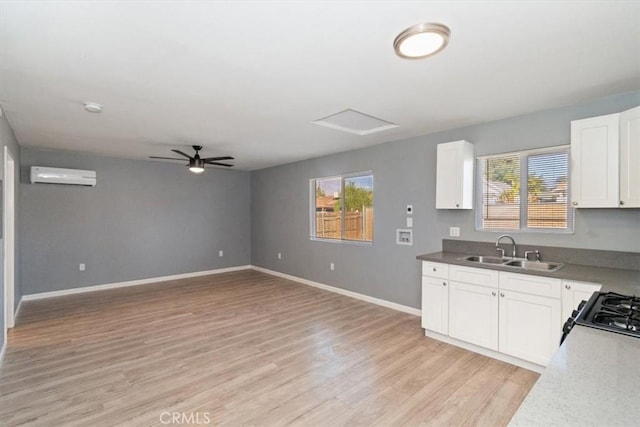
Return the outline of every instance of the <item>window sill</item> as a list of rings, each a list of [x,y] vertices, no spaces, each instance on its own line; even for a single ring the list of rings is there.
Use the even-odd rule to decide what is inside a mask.
[[[475,231],[479,232],[494,233],[499,233],[526,234],[524,233],[533,234],[548,234],[567,235],[571,235],[575,234],[575,230],[564,230],[542,229],[489,229],[475,228]]]
[[[373,241],[362,241],[350,240],[334,239],[330,239],[314,237],[310,237],[310,240],[313,241],[333,243],[360,246],[373,246]]]

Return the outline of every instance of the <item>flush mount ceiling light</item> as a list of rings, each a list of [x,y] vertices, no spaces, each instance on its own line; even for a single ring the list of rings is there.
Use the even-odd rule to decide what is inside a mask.
[[[394,41],[394,49],[397,55],[406,59],[422,59],[433,55],[441,51],[447,46],[450,36],[450,31],[448,27],[444,25],[436,23],[421,23],[408,28],[399,34]]]
[[[86,102],[84,105],[85,110],[92,113],[101,113],[103,108],[100,104],[93,102]]]

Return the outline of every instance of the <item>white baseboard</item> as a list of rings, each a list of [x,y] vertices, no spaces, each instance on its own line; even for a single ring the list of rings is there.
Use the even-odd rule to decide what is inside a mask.
[[[425,330],[425,336],[471,351],[495,359],[526,369],[539,373],[542,373],[545,368],[546,367],[511,356],[492,350],[459,340],[446,335],[444,335],[431,331]]]
[[[63,290],[24,295],[22,297],[21,302],[68,295],[82,293],[106,290],[147,284],[189,278],[214,274],[218,274],[243,270],[251,269],[252,265],[245,265],[211,270],[195,272],[166,276],[129,281],[89,286]]]
[[[14,317],[14,325],[11,327],[15,327],[15,324],[17,320],[20,310],[22,306],[23,298],[21,298],[16,309],[15,308]]]
[[[7,345],[6,340],[3,344],[1,349],[0,350],[0,364],[1,366],[4,360],[5,353]]]
[[[17,310],[16,311],[16,317],[23,301],[29,301],[61,296],[119,288],[194,277],[213,274],[217,274],[236,271],[251,269],[287,279],[310,286],[336,293],[389,308],[416,316],[421,316],[421,310],[419,309],[384,300],[336,287],[309,280],[295,276],[256,266],[250,265],[240,266],[174,275],[107,284],[95,285],[63,290],[23,295]]]
[[[421,310],[419,309],[392,302],[336,287],[324,284],[284,273],[256,266],[250,266],[254,270],[280,277],[301,283],[310,286],[336,293],[392,309],[417,316],[421,316]]]

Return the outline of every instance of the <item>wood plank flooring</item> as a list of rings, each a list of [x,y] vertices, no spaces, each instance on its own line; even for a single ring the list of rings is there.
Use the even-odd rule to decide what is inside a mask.
[[[538,374],[424,337],[417,317],[250,270],[148,285],[24,302],[15,328],[10,331],[5,359],[0,371],[0,425],[85,426],[211,425],[300,426],[343,426],[506,425],[537,378]]]

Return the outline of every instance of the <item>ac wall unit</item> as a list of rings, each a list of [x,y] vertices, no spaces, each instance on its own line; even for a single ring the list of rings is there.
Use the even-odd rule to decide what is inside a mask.
[[[73,185],[92,186],[96,185],[96,171],[57,168],[37,166],[31,166],[30,179],[32,184],[36,183],[59,184]]]

